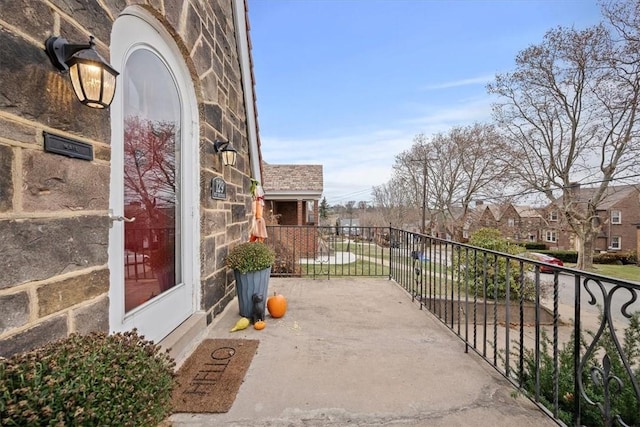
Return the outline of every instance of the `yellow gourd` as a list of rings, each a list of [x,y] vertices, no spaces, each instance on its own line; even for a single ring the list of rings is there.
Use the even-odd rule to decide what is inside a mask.
[[[233,332],[245,329],[250,325],[250,320],[247,318],[243,317],[238,320],[234,326],[229,332]]]

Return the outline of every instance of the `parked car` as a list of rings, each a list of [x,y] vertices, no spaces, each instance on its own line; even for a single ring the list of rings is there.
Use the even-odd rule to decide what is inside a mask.
[[[149,264],[149,256],[145,254],[131,251],[129,250],[125,250],[125,265],[132,265]]]
[[[429,259],[425,254],[424,252],[420,251],[412,251],[411,253],[411,257],[415,260],[419,260],[424,262],[428,262],[430,260]]]
[[[550,255],[536,252],[527,252],[519,255],[536,261],[537,261],[555,265],[559,266],[563,266],[563,262],[559,259]],[[552,273],[556,270],[552,267],[544,265],[540,265],[540,272],[545,273]]]

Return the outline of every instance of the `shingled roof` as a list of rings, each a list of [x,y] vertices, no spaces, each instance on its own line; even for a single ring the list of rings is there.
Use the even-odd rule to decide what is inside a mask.
[[[619,186],[611,186],[607,187],[604,197],[598,205],[596,210],[609,210],[615,207],[620,202],[628,197],[630,197],[635,193],[639,191],[640,187],[639,185],[621,185]],[[585,203],[589,202],[597,190],[597,188],[586,188],[578,188],[574,190],[577,194],[575,199],[576,201]],[[561,205],[563,197],[559,197],[555,204]]]
[[[263,163],[263,180],[262,184],[266,197],[278,195],[305,195],[310,197],[319,198],[323,191],[323,165],[280,165]]]

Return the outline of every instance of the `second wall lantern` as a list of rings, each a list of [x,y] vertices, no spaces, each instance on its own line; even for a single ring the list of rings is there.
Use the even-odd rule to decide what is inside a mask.
[[[107,108],[111,103],[115,93],[116,77],[120,74],[114,69],[96,52],[94,39],[92,35],[88,44],[70,44],[66,39],[59,37],[51,37],[45,41],[45,50],[54,66],[62,72],[68,72],[77,98],[83,104],[93,108]]]
[[[224,165],[235,166],[237,156],[237,152],[230,142],[217,140],[214,143],[214,148],[215,152],[221,154],[222,160]]]

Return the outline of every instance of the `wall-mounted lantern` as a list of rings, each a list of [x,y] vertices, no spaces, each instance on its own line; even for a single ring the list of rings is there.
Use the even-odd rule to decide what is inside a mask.
[[[217,140],[214,143],[214,148],[215,152],[221,154],[222,160],[224,165],[235,166],[237,156],[237,152],[230,142]]]
[[[120,74],[108,64],[94,49],[94,37],[91,36],[88,44],[70,44],[66,39],[59,37],[50,37],[45,42],[45,50],[54,66],[62,72],[69,73],[75,94],[81,103],[93,108],[107,108],[111,103],[115,94],[116,82],[116,77]]]

